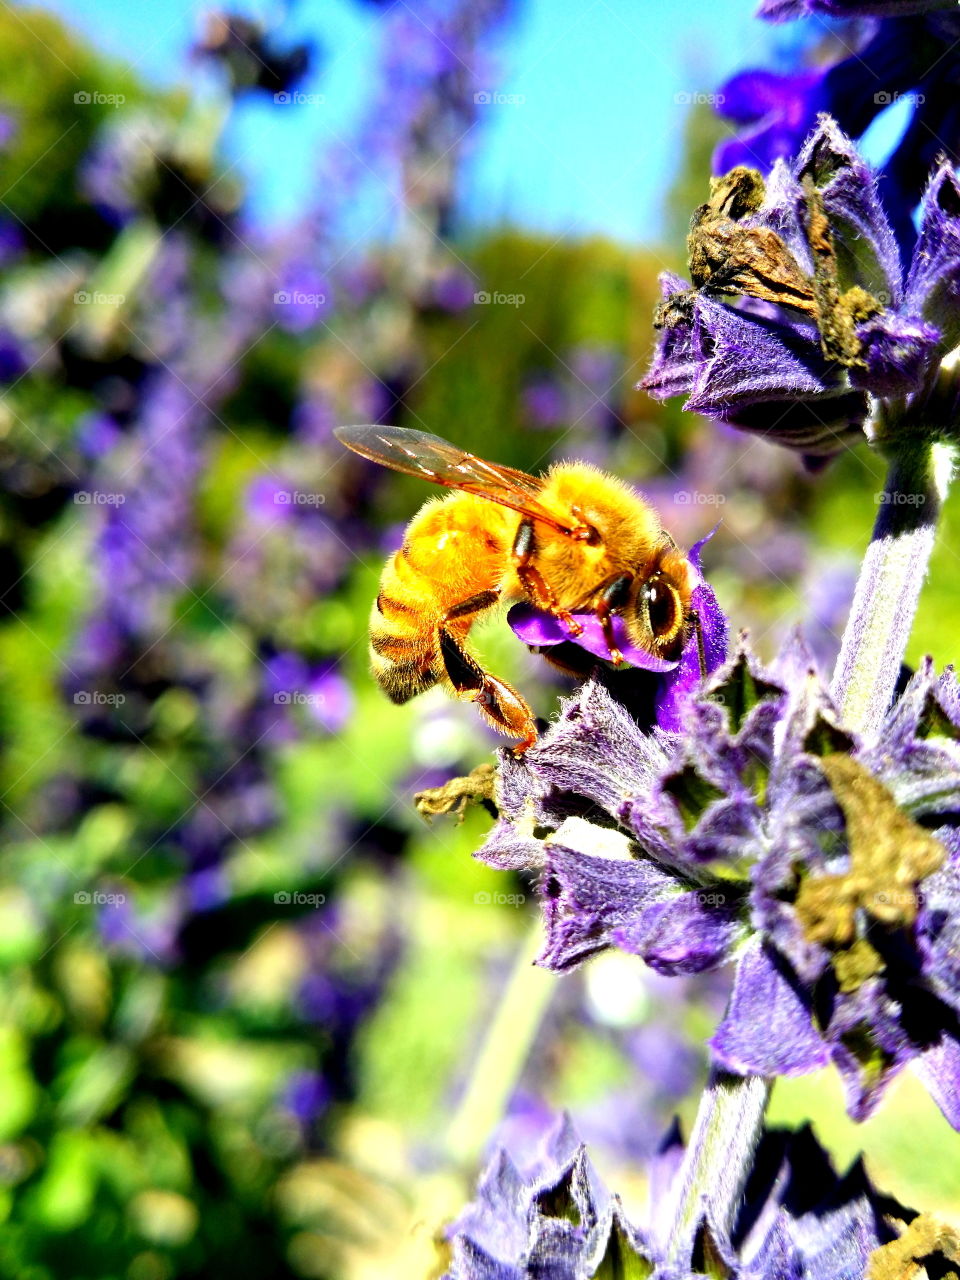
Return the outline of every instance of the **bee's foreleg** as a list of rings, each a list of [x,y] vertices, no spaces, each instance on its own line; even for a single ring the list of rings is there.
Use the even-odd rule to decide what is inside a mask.
[[[525,519],[519,524],[512,549],[512,557],[516,574],[524,591],[535,607],[549,612],[565,623],[572,635],[579,635],[584,629],[568,610],[561,608],[557,597],[532,561],[535,551],[535,538],[534,521]]]
[[[616,665],[622,664],[624,659],[616,643],[613,631],[612,611],[627,603],[634,578],[633,574],[618,574],[603,584],[597,596],[594,610],[597,618],[600,623],[611,661]]]
[[[537,739],[537,732],[532,710],[516,690],[504,681],[484,671],[475,660],[445,626],[441,626],[438,633],[440,653],[446,673],[457,695],[462,698],[476,703],[482,715],[496,728],[508,736],[521,739],[514,750],[524,751]]]

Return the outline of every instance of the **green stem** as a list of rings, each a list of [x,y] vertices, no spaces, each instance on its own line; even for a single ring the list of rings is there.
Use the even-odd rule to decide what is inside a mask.
[[[689,1267],[695,1232],[705,1215],[714,1228],[724,1233],[732,1230],[745,1183],[753,1166],[753,1157],[761,1136],[772,1082],[758,1075],[742,1077],[714,1069],[700,1102],[697,1116],[678,1178],[672,1228],[668,1240],[668,1260],[678,1266]]]
[[[503,1117],[526,1061],[549,1003],[556,990],[556,976],[533,964],[542,946],[542,924],[538,915],[521,945],[508,982],[476,1058],[471,1077],[448,1130],[446,1141],[447,1150],[456,1162],[471,1165],[476,1163],[496,1126]]]
[[[860,733],[877,734],[892,700],[934,542],[937,524],[952,471],[953,447],[911,439],[892,456],[884,492],[879,497],[879,511],[872,538],[863,562],[835,672],[833,692],[843,714],[844,723]]]

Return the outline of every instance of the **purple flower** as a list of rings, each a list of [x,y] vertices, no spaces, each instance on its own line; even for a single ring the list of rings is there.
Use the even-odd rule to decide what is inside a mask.
[[[523,391],[523,403],[527,414],[532,424],[537,427],[552,429],[562,424],[569,412],[565,390],[555,380],[544,377],[531,382]]]
[[[504,1149],[497,1152],[479,1179],[476,1197],[449,1231],[452,1262],[444,1280],[528,1280],[548,1276],[557,1280],[585,1280],[589,1277],[651,1275],[664,1280],[692,1280],[705,1274],[750,1280],[858,1280],[888,1260],[922,1258],[936,1268],[956,1258],[956,1237],[930,1217],[920,1217],[874,1189],[860,1163],[839,1177],[809,1127],[794,1133],[771,1131],[764,1134],[733,1230],[725,1233],[703,1215],[682,1257],[667,1257],[673,1191],[682,1145],[674,1130],[648,1171],[653,1203],[651,1224],[640,1229],[627,1218],[620,1200],[605,1187],[567,1119],[546,1138],[540,1157],[528,1166],[518,1166]]]
[[[960,968],[953,959],[960,926],[953,923],[960,892],[960,836],[956,816],[960,790],[960,690],[951,675],[937,679],[926,663],[893,707],[875,741],[846,731],[801,642],[794,638],[770,669],[760,668],[745,646],[685,702],[676,732],[643,731],[626,703],[594,680],[566,704],[557,723],[520,759],[503,754],[498,787],[499,820],[478,856],[494,865],[536,871],[543,895],[546,941],[539,963],[564,970],[611,946],[638,955],[659,974],[689,974],[736,962],[732,1000],[711,1044],[716,1062],[730,1071],[763,1075],[806,1073],[834,1061],[845,1080],[850,1114],[861,1119],[872,1110],[890,1079],[909,1061],[919,1064],[952,1124],[960,1125],[960,1055],[956,1018],[960,1005]],[[586,820],[599,809],[603,825]]]
[[[828,457],[864,436],[873,400],[897,402],[897,422],[887,421],[888,430],[909,429],[910,413],[926,414],[940,362],[960,336],[957,248],[960,243],[960,186],[946,161],[935,172],[924,198],[917,251],[906,274],[871,171],[833,121],[824,116],[791,165],[778,160],[766,184],[742,168],[715,183],[710,201],[696,213],[690,239],[692,289],[679,277],[664,275],[658,323],[661,335],[651,368],[640,385],[658,400],[685,393],[687,408],[789,447],[812,459]]]
[[[289,333],[298,334],[316,328],[325,318],[333,305],[332,284],[310,260],[295,260],[287,263],[281,283],[274,295],[276,322]]]
[[[330,1088],[323,1076],[314,1071],[303,1070],[294,1072],[288,1079],[282,1092],[281,1105],[293,1114],[302,1125],[309,1125],[328,1107],[330,1099]]]

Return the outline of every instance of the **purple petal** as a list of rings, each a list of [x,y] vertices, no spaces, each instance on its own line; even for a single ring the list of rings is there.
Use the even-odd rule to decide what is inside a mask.
[[[872,979],[863,983],[855,993],[838,996],[825,1033],[831,1045],[831,1056],[841,1075],[845,1087],[848,1115],[857,1122],[864,1120],[875,1110],[888,1086],[905,1065],[919,1055],[920,1050],[911,1040],[903,1026],[903,1009],[891,998],[880,980]]]
[[[823,89],[826,68],[816,68],[789,75],[780,75],[764,70],[752,70],[740,73],[720,87],[718,113],[747,128],[739,136],[726,140],[718,146],[713,159],[713,172],[722,174],[739,165],[767,170],[778,160],[792,157],[815,119],[817,111],[827,103]]]
[[[949,160],[944,160],[932,178],[923,198],[920,230],[906,285],[904,305],[913,314],[921,315],[942,331],[942,351],[950,350],[960,339],[960,184]]]
[[[647,859],[621,859],[589,855],[551,843],[545,866],[544,881],[544,905],[547,934],[546,947],[536,963],[558,970],[573,967],[597,952],[616,944],[615,936],[618,930],[637,921],[646,906],[670,893],[677,882]]]
[[[693,345],[690,325],[673,324],[662,326],[659,330],[653,361],[648,372],[637,386],[645,390],[653,397],[661,400],[688,393],[693,384],[699,361]],[[662,302],[689,292],[691,287],[687,281],[669,272],[663,272],[659,278]]]
[[[699,649],[695,632],[685,645],[678,666],[659,681],[655,699],[656,723],[666,731],[681,731],[684,714],[693,695],[702,686]],[[707,676],[712,673],[726,662],[729,640],[727,620],[712,588],[701,576],[699,584],[693,591],[691,605],[699,620]],[[692,547],[688,558],[700,575],[701,572],[701,549],[715,535],[716,527]]]
[[[752,1073],[771,1076],[804,1074],[827,1065],[829,1061],[827,1046],[814,1027],[812,1010],[807,998],[788,977],[773,954],[758,941],[751,944],[741,955],[727,1013],[710,1043],[716,1060],[727,1069],[743,1074]]]
[[[654,903],[644,908],[636,919],[613,930],[611,936],[612,943],[624,950],[639,955],[654,971],[667,975],[700,973],[717,967],[730,959],[734,946],[743,938],[745,927],[739,915],[743,899],[718,885],[714,888],[688,892],[665,901]]]
[[[694,340],[701,360],[686,409],[711,416],[729,412],[734,405],[833,394],[842,388],[835,368],[822,355],[816,327],[800,320],[773,319],[744,312],[702,294],[696,300]]]
[[[560,717],[543,737],[526,752],[523,763],[540,779],[540,790],[587,798],[617,818],[627,799],[636,796],[650,797],[655,782],[667,759],[664,747],[654,736],[644,733],[626,709],[598,681],[588,681],[577,695],[564,703]],[[559,825],[561,810],[557,808],[555,825]]]
[[[859,325],[856,332],[861,345],[860,355],[867,365],[865,369],[855,368],[850,371],[850,383],[879,397],[893,397],[907,394],[919,388],[930,364],[937,354],[941,336],[939,330],[919,319],[885,311]]]
[[[518,637],[532,647],[545,647],[572,642],[602,660],[609,660],[609,649],[600,623],[593,612],[577,613],[573,615],[582,628],[582,634],[577,634],[564,622],[553,615],[522,602],[512,607],[508,614],[508,623]],[[668,661],[657,657],[631,644],[627,634],[625,623],[620,615],[612,614],[614,640],[629,665],[656,672],[671,671],[678,666],[678,660]]]

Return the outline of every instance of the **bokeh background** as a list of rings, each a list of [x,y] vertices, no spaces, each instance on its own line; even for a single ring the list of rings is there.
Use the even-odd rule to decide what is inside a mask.
[[[435,691],[400,709],[384,701],[367,675],[365,625],[381,564],[426,493],[423,485],[346,456],[330,434],[337,423],[385,421],[432,431],[485,455],[534,472],[560,457],[586,457],[638,484],[687,546],[720,521],[706,564],[724,608],[768,656],[796,624],[829,669],[874,513],[881,469],[863,450],[811,478],[790,455],[653,402],[633,389],[651,354],[657,271],[682,268],[688,213],[706,196],[717,84],[744,63],[790,61],[798,36],[761,30],[745,1],[639,6],[624,0],[344,0],[213,13],[176,0],[0,7],[0,806],[4,843],[0,923],[0,1273],[23,1280],[432,1276],[443,1271],[442,1227],[459,1211],[494,1136],[525,1157],[562,1109],[569,1109],[611,1183],[643,1202],[643,1162],[676,1112],[689,1122],[706,1070],[704,1050],[728,982],[656,979],[628,957],[608,956],[565,978],[534,969],[538,928],[533,889],[470,858],[490,820],[482,809],[426,825],[411,795],[472,769],[498,745],[472,712]],[[842,1166],[864,1149],[873,1178],[906,1202],[956,1216],[960,1165],[930,1157],[954,1140],[926,1095],[906,1078],[871,1123],[849,1124],[834,1076],[778,1083],[771,1114],[789,1125],[809,1119]],[[936,557],[908,656],[950,661],[960,604],[946,548]],[[567,687],[499,624],[483,629],[481,651],[548,716]],[[949,508],[942,539],[956,543],[959,521]]]

